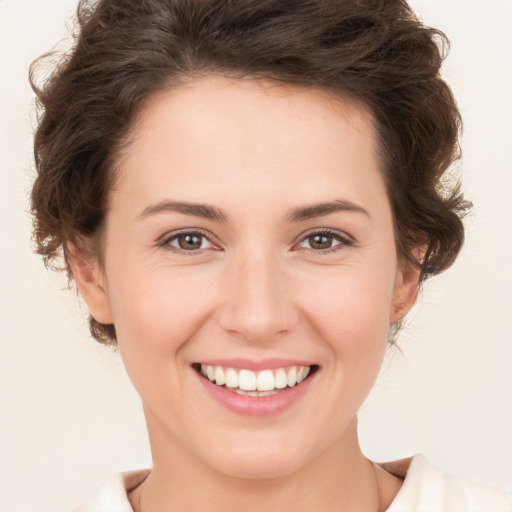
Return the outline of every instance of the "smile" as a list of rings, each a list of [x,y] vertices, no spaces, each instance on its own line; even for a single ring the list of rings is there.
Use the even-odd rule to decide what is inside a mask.
[[[315,364],[309,364],[297,361],[270,359],[263,361],[254,361],[242,359],[223,360],[198,362],[192,365],[202,389],[206,392],[206,396],[211,398],[221,406],[238,415],[263,418],[279,414],[292,407],[307,393],[314,381],[320,367]]]
[[[204,377],[214,384],[227,390],[244,396],[261,397],[274,395],[287,388],[293,388],[305,380],[314,368],[314,366],[293,366],[280,368],[268,369],[256,372],[247,369],[233,368],[215,365],[208,365],[202,364],[195,366],[197,371]]]

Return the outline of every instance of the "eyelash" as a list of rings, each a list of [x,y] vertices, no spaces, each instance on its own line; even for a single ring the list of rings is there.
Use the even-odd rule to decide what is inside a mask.
[[[316,236],[323,236],[335,240],[339,244],[325,249],[317,249],[304,247],[303,249],[310,253],[322,255],[330,254],[354,245],[354,240],[347,235],[344,235],[337,231],[326,229],[314,230],[301,236],[299,242],[295,243],[294,248]],[[158,242],[158,246],[170,251],[180,254],[189,254],[194,255],[212,248],[188,250],[171,245],[171,242],[178,240],[180,236],[195,236],[207,241],[215,247],[215,243],[211,241],[211,235],[200,230],[194,230],[184,229],[179,231],[168,234],[162,240]]]

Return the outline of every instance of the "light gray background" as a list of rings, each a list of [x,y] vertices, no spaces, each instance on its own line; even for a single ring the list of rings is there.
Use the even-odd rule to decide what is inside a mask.
[[[400,342],[404,355],[396,353],[386,360],[379,382],[361,412],[361,436],[366,455],[382,461],[422,452],[435,463],[456,474],[512,490],[512,202],[510,198],[512,191],[512,0],[416,0],[411,3],[426,22],[447,32],[453,47],[444,72],[457,97],[465,120],[463,175],[466,192],[475,203],[474,212],[468,220],[467,244],[455,267],[429,284],[412,316],[412,326],[403,333]],[[75,9],[75,0],[0,0],[0,485],[0,512],[65,512],[93,493],[110,474],[151,464],[140,403],[116,357],[89,339],[83,308],[72,292],[65,291],[65,278],[45,272],[40,259],[31,253],[28,196],[31,171],[31,130],[35,122],[27,76],[28,63],[66,35],[66,21]]]

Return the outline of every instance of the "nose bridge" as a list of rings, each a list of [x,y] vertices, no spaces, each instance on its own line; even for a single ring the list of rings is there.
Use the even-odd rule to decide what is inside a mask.
[[[220,316],[220,322],[223,329],[230,332],[235,333],[253,342],[266,342],[276,335],[289,331],[297,321],[297,313],[292,302],[287,285],[287,279],[283,261],[269,248],[263,249],[247,250],[235,255],[226,271],[227,285],[225,289],[225,298]]]

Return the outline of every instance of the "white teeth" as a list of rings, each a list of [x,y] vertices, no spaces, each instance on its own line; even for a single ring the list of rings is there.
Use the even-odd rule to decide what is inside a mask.
[[[283,367],[276,370],[267,369],[256,373],[250,370],[243,369],[239,370],[232,368],[226,368],[221,366],[205,365],[201,365],[201,373],[212,382],[220,386],[225,386],[226,388],[239,394],[250,396],[265,396],[277,393],[277,390],[283,389],[287,387],[292,387],[300,383],[310,374],[311,366],[295,366],[289,367],[287,372]]]
[[[235,389],[231,391],[233,391],[236,393],[240,395],[247,396],[259,397],[264,396],[268,396],[273,395],[278,393],[279,392],[275,390],[269,391],[246,391],[239,389]]]
[[[274,380],[274,376],[272,370],[266,370],[258,373],[257,378],[257,387],[258,391],[269,391],[275,389]]]
[[[229,368],[228,368],[226,372],[226,386],[230,388],[238,388],[238,374],[235,369]]]
[[[297,372],[297,384],[301,383],[308,375],[310,371],[310,367],[309,367],[301,366],[303,367],[299,367],[299,369]]]
[[[220,386],[225,384],[225,375],[223,370],[221,366],[217,366],[216,365],[214,374],[215,376],[215,380],[216,384]]]
[[[297,372],[296,367],[292,367],[289,371],[287,375],[287,383],[289,387],[294,387],[297,382]]]
[[[240,370],[238,378],[239,381],[238,386],[241,390],[252,391],[256,390],[257,381],[255,373],[249,370]]]
[[[287,378],[285,370],[281,368],[276,372],[275,379],[275,388],[279,389],[283,389],[287,387]]]

